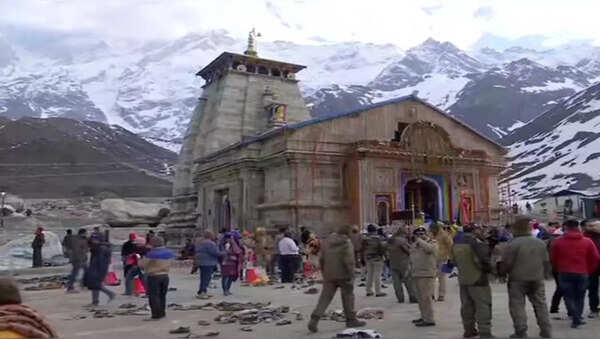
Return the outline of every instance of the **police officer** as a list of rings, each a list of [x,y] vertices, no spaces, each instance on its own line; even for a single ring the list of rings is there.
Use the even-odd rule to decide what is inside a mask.
[[[386,239],[377,233],[377,226],[370,224],[367,227],[367,234],[363,240],[363,259],[366,263],[367,272],[366,293],[367,296],[373,296],[373,285],[375,285],[375,297],[383,297],[387,295],[381,292],[381,276],[384,263],[384,257],[386,249]]]
[[[312,313],[308,328],[313,333],[318,331],[318,322],[325,312],[332,300],[338,288],[341,290],[341,295],[343,308],[345,315],[347,327],[361,327],[367,324],[357,319],[354,307],[354,269],[355,267],[353,246],[349,236],[351,231],[349,226],[341,226],[337,231],[329,235],[323,244],[320,257],[320,265],[322,269],[323,281],[323,287],[316,307]]]
[[[437,255],[438,249],[435,240],[428,236],[425,227],[421,226],[412,231],[415,237],[415,241],[411,249],[410,257],[411,265],[411,274],[416,291],[421,318],[413,321],[416,327],[422,327],[435,326],[433,304],[434,289],[435,279],[437,275]]]
[[[528,298],[534,309],[540,331],[540,338],[551,338],[551,326],[546,301],[544,279],[550,276],[550,262],[545,242],[532,236],[530,223],[531,219],[527,217],[518,217],[512,228],[514,238],[509,242],[504,251],[499,266],[500,275],[508,274],[509,311],[514,325],[515,333],[509,338],[527,338],[527,322],[525,297]]]
[[[492,338],[491,329],[491,317],[492,301],[491,290],[488,278],[488,273],[491,272],[489,248],[487,244],[482,241],[483,237],[482,229],[477,225],[471,224],[463,228],[464,236],[457,240],[452,247],[451,256],[451,260],[458,268],[458,278],[460,291],[461,309],[461,314],[464,330],[463,338],[471,338],[478,335],[482,338]]]

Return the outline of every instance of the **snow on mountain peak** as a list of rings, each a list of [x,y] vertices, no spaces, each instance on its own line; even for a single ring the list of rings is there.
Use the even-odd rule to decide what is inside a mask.
[[[509,156],[511,165],[505,174],[506,180],[518,181],[517,192],[521,197],[533,197],[567,188],[572,189],[587,189],[600,186],[600,180],[597,169],[600,164],[600,100],[600,83],[576,94],[522,127],[515,130],[503,141],[511,142]]]

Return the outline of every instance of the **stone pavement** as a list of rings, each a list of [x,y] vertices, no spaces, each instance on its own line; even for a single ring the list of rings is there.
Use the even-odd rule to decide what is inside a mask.
[[[90,292],[86,292],[66,295],[62,290],[31,292],[24,292],[24,302],[45,314],[64,338],[106,339],[111,338],[145,339],[162,338],[180,338],[185,335],[168,334],[169,330],[182,326],[191,326],[192,332],[200,334],[210,329],[221,331],[217,338],[244,338],[253,339],[284,338],[288,339],[305,338],[331,338],[345,327],[343,323],[326,320],[319,323],[320,333],[310,335],[306,328],[306,323],[319,295],[305,295],[302,290],[292,290],[288,285],[283,289],[276,289],[272,286],[256,287],[241,287],[236,283],[233,289],[234,296],[222,297],[219,288],[210,291],[215,296],[211,301],[236,301],[271,302],[276,306],[290,306],[292,311],[302,312],[304,321],[298,321],[291,315],[292,324],[278,327],[274,323],[253,325],[253,332],[242,332],[239,324],[216,324],[214,318],[223,312],[198,310],[192,311],[167,311],[167,319],[155,322],[142,321],[146,316],[117,316],[113,318],[94,319],[82,306],[91,302]],[[436,303],[436,327],[423,329],[415,328],[409,321],[419,317],[416,304],[399,304],[394,300],[391,284],[386,290],[389,296],[382,298],[365,297],[364,288],[357,287],[355,291],[357,308],[368,307],[382,307],[385,311],[385,320],[368,320],[368,328],[374,329],[383,334],[385,338],[462,338],[462,329],[459,313],[460,306],[456,279],[450,279],[448,285],[446,302]],[[197,289],[198,277],[187,274],[187,269],[177,268],[171,275],[171,286],[178,289],[168,294],[168,302],[183,304],[203,304],[207,301],[198,300],[194,297]],[[508,314],[506,286],[497,284],[493,288],[493,333],[500,338],[507,338],[512,332],[512,323]],[[577,330],[570,329],[568,320],[559,320],[553,319],[554,338],[597,338],[600,331],[600,320],[589,320],[587,325]],[[141,305],[148,301],[142,298],[120,296],[105,309],[117,310],[119,305],[130,302]],[[538,331],[532,309],[529,307],[529,337],[537,337]],[[342,309],[338,293],[331,308]],[[196,325],[200,319],[211,322],[211,326],[203,327]],[[67,320],[79,315],[86,315],[87,319],[75,320]],[[548,282],[547,290],[549,295],[554,287],[553,282]],[[120,295],[123,291],[123,286],[111,288]],[[567,318],[562,304],[561,316]],[[220,286],[220,281],[214,280],[215,285]],[[106,299],[101,299],[101,304],[105,303]]]

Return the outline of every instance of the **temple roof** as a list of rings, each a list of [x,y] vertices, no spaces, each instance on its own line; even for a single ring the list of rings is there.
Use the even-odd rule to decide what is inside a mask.
[[[206,80],[210,79],[210,74],[219,69],[228,68],[235,62],[247,65],[264,66],[270,68],[277,68],[282,72],[286,71],[290,73],[296,73],[305,68],[306,66],[290,63],[266,59],[247,55],[228,52],[223,52],[223,53],[213,60],[213,61],[196,73],[196,75],[201,77]]]
[[[400,103],[408,101],[414,101],[428,107],[450,119],[484,139],[495,146],[500,150],[505,153],[507,152],[506,148],[492,139],[486,136],[464,122],[450,115],[433,105],[414,95],[407,95],[369,105],[363,106],[353,110],[340,112],[311,119],[304,121],[288,124],[253,138],[234,144],[207,156],[203,160],[208,162],[212,158],[222,153],[233,149],[238,148],[257,142],[266,140],[283,133],[287,130],[296,130],[308,126],[343,117],[357,115],[366,111],[391,104]]]
[[[411,100],[422,104],[436,111],[478,135],[480,137],[500,148],[504,150],[506,148],[492,139],[481,133],[466,123],[450,115],[444,111],[424,100],[414,95],[407,95],[360,107],[352,110],[339,112],[328,115],[321,116],[316,118],[287,125],[287,128],[291,129],[295,129],[342,117],[355,115],[366,111],[391,104],[404,102]]]

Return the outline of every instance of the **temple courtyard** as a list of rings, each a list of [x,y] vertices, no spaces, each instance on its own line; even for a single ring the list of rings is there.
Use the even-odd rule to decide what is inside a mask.
[[[168,303],[176,303],[183,307],[223,301],[232,302],[270,302],[274,307],[287,306],[291,309],[284,315],[284,319],[289,319],[292,324],[276,325],[279,320],[247,326],[238,323],[220,324],[214,319],[225,312],[210,307],[204,310],[167,310],[167,318],[159,321],[143,321],[148,315],[116,315],[104,318],[93,318],[94,313],[83,307],[92,300],[88,291],[77,294],[65,294],[63,290],[23,291],[24,303],[38,310],[45,315],[63,338],[85,338],[94,339],[119,338],[142,339],[161,338],[192,338],[196,336],[185,334],[169,334],[170,330],[183,326],[189,326],[192,333],[200,337],[214,331],[219,331],[217,338],[287,338],[332,338],[344,329],[344,323],[331,320],[322,320],[319,325],[320,333],[310,334],[305,327],[319,294],[304,294],[308,287],[292,289],[290,284],[281,289],[280,284],[257,287],[241,286],[238,281],[233,288],[234,296],[222,297],[219,280],[213,280],[213,288],[208,292],[215,296],[209,301],[195,299],[199,276],[189,274],[189,268],[181,267],[173,270],[171,274],[171,286],[177,289],[168,293]],[[462,328],[459,314],[460,304],[456,279],[449,279],[446,302],[436,302],[436,327],[415,328],[410,321],[419,317],[416,304],[400,304],[396,302],[391,284],[385,290],[389,295],[383,298],[365,297],[364,287],[355,288],[357,310],[367,307],[382,308],[384,312],[384,320],[368,320],[368,328],[380,332],[384,338],[462,338]],[[493,333],[500,338],[507,338],[512,332],[512,324],[508,311],[506,285],[493,284]],[[588,320],[588,324],[579,329],[571,329],[562,304],[561,314],[553,315],[554,338],[597,338],[600,330],[600,319]],[[124,304],[143,306],[148,300],[144,298],[122,296],[124,286],[111,287],[119,296],[108,305],[98,308],[100,316],[104,310],[109,312],[125,311],[119,307]],[[529,337],[537,337],[538,331],[532,310],[529,306]],[[329,310],[342,309],[338,294]],[[549,296],[554,288],[554,282],[547,282],[547,292]],[[18,275],[18,279],[34,277],[29,269],[28,275]],[[207,326],[201,326],[197,323],[202,320],[208,322]],[[104,294],[101,298],[101,306],[107,302]],[[320,284],[313,285],[320,290]]]

